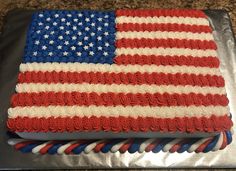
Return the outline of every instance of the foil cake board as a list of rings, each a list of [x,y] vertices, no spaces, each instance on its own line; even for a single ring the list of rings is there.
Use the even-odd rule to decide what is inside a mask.
[[[236,154],[236,148],[235,133],[233,136],[233,141],[226,149],[215,152],[203,153],[190,153],[186,152],[182,153],[168,153],[164,152],[154,153],[150,152],[146,153],[138,153],[138,152],[131,154],[127,152],[122,154],[118,152],[114,153],[91,153],[87,154],[83,153],[79,155],[38,155],[29,153],[25,154],[16,150],[6,143],[10,136],[7,132],[6,126],[7,110],[10,105],[10,96],[14,93],[20,62],[21,64],[21,56],[23,56],[23,48],[26,37],[27,25],[30,20],[33,11],[16,10],[9,13],[6,19],[4,31],[0,38],[0,50],[1,54],[0,59],[0,96],[3,100],[0,101],[0,123],[0,150],[2,155],[0,155],[0,169],[52,169],[58,168],[62,169],[77,168],[144,168],[167,168],[165,167],[174,168],[208,167],[215,168],[231,168],[236,167],[236,159],[234,155]],[[218,49],[218,53],[221,63],[220,69],[225,79],[227,95],[229,99],[229,106],[233,122],[236,123],[236,101],[234,97],[236,97],[236,82],[234,72],[236,69],[236,49],[234,36],[228,14],[224,11],[220,10],[206,10],[205,12],[213,29],[214,36]]]

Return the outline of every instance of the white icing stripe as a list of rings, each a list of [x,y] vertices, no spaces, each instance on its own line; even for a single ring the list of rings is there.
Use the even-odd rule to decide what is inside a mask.
[[[76,141],[72,141],[70,142],[69,142],[64,145],[63,145],[57,149],[57,153],[59,154],[63,154],[66,149],[70,146],[78,142]]]
[[[190,153],[196,150],[200,145],[209,140],[213,138],[211,136],[210,138],[206,138],[200,139],[200,140],[196,142],[192,145],[191,146],[187,151]]]
[[[117,152],[124,144],[130,140],[131,139],[127,139],[125,140],[120,142],[116,144],[112,147],[110,151],[113,153]]]
[[[212,150],[212,151],[216,151],[220,149],[222,145],[223,141],[223,133],[221,132],[218,140],[215,146]]]
[[[16,144],[28,141],[30,140],[21,139],[17,139],[13,138],[14,139],[9,139],[8,142],[9,145],[16,145]]]
[[[173,140],[164,146],[163,150],[161,151],[165,152],[169,151],[173,146],[183,140],[181,139],[175,139]]]
[[[122,55],[159,55],[167,56],[168,55],[172,56],[173,55],[182,56],[187,56],[189,55],[194,57],[211,56],[216,57],[217,55],[216,51],[214,50],[199,50],[195,49],[179,48],[117,48],[116,50],[116,54],[117,56]]]
[[[165,39],[169,38],[174,39],[184,39],[201,40],[214,40],[213,35],[210,33],[200,33],[182,32],[176,32],[158,31],[154,31],[150,32],[146,31],[129,31],[125,32],[123,31],[121,32],[117,32],[116,35],[116,39],[128,38],[131,39],[137,38],[138,39],[144,38],[155,39]]]
[[[113,84],[109,85],[105,84],[91,84],[87,83],[79,84],[75,84],[65,83],[63,84],[59,83],[53,84],[42,83],[44,84],[38,83],[21,83],[23,84],[18,84],[16,87],[16,92],[21,93],[26,92],[30,93],[31,92],[43,92],[47,91],[62,92],[74,92],[72,91],[91,93],[89,92],[104,93],[112,92],[117,93],[167,93],[165,92],[172,93],[200,93],[205,95],[208,94],[218,94],[222,95],[226,94],[224,87],[204,87],[198,86],[184,85],[186,86],[178,85],[179,86],[171,85],[135,85]]]
[[[48,141],[44,143],[35,147],[32,149],[32,153],[38,154],[41,149],[47,145],[51,143],[52,143],[52,141]]]
[[[120,65],[112,64],[114,65],[104,64],[97,64],[77,63],[32,63],[20,64],[20,70],[21,72],[32,71],[53,72],[51,71],[61,72],[59,71],[70,72],[108,72],[121,73],[119,72],[128,73],[133,73],[138,72],[143,73],[162,72],[167,74],[170,73],[174,74],[177,73],[199,74],[207,75],[206,74],[212,75],[216,75],[221,76],[221,74],[218,68],[201,67],[187,66],[168,66],[146,65]]]
[[[183,24],[198,25],[202,25],[209,26],[209,23],[207,19],[203,18],[185,17],[172,17],[168,16],[164,17],[165,16],[155,17],[135,17],[121,16],[117,16],[116,18],[116,22],[117,24],[128,23],[140,23],[138,24],[147,23],[152,23],[169,24],[167,23],[174,24]]]
[[[85,147],[87,148],[84,149],[84,153],[88,154],[89,153],[97,146],[97,144],[104,142],[106,140],[98,140],[100,141],[96,141],[92,143]]]
[[[149,145],[157,139],[147,139],[147,140],[143,142],[140,146],[139,151],[139,153],[143,153],[147,147]]]
[[[168,107],[161,107],[139,106],[125,106],[127,107],[121,106],[110,107],[102,106],[96,106],[92,105],[90,106],[60,106],[34,107],[36,106],[28,107],[21,107],[9,108],[8,111],[9,118],[15,118],[19,116],[22,117],[39,117],[37,118],[43,117],[47,118],[50,117],[75,117],[73,116],[83,117],[85,116],[90,117],[95,115],[98,117],[104,116],[109,117],[116,117],[120,116],[137,118],[138,116],[143,117],[154,117],[163,118],[186,117],[200,117],[202,116],[209,117],[213,114],[217,116],[222,116],[229,113],[228,107],[216,106],[197,106],[199,107],[194,106],[184,107],[180,106]]]

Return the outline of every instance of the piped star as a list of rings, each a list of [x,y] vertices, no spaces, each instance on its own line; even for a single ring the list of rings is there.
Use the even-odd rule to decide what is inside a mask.
[[[67,50],[66,52],[65,50],[63,53],[63,56],[67,56],[68,54]]]
[[[51,40],[50,39],[49,44],[54,44],[54,42],[55,41]]]
[[[37,54],[37,50],[36,52],[33,52],[33,56],[37,56],[38,52]]]
[[[65,41],[64,44],[67,45],[69,44],[69,41]]]
[[[106,52],[104,52],[103,55],[106,56],[109,54]]]
[[[90,56],[93,56],[94,54],[93,50],[92,52],[91,50],[89,53]]]
[[[38,41],[37,39],[35,42],[36,45],[39,45],[40,43],[39,39]]]
[[[80,52],[75,53],[78,55],[76,56],[81,56],[83,54]]]
[[[72,45],[71,50],[76,50],[76,48],[77,47],[73,46]]]
[[[45,50],[48,48],[44,45],[43,47],[42,45],[42,49]]]
[[[86,45],[85,47],[84,45],[84,50],[86,50],[90,47]]]

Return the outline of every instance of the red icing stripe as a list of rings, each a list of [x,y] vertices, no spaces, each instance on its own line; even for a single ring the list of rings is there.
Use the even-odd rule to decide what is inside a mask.
[[[197,153],[202,152],[212,140],[213,139],[210,139],[208,140],[202,144],[195,150],[196,152]]]
[[[133,39],[124,38],[116,40],[116,47],[119,48],[159,48],[157,47],[166,48],[179,48],[198,49],[203,49],[201,50],[211,49],[215,50],[217,49],[216,45],[214,41],[201,40],[183,39],[169,39],[171,38],[165,39],[158,39],[140,38],[142,39],[135,38]]]
[[[74,149],[84,142],[86,141],[78,140],[80,141],[78,141],[75,143],[71,145],[67,148],[66,148],[64,152],[67,154],[70,154],[73,149]]]
[[[201,86],[220,87],[224,87],[224,80],[222,76],[212,75],[201,75],[181,73],[172,74],[170,73],[159,73],[155,72],[151,73],[142,73],[138,72],[134,73],[112,73],[104,72],[106,73],[96,72],[79,72],[81,73],[73,72],[58,72],[52,71],[54,72],[26,72],[18,74],[18,83],[49,83],[47,84],[54,83],[74,83],[78,84],[82,83],[97,84],[105,84],[112,85],[110,84],[140,85],[145,84],[149,85],[153,84],[158,85],[184,85]]]
[[[212,30],[209,26],[199,25],[180,24],[174,24],[170,23],[166,24],[162,23],[141,23],[143,24],[135,23],[123,23],[121,24],[117,23],[116,26],[117,31],[121,31],[119,32],[125,31],[123,32],[132,31],[155,31],[178,32],[183,32],[202,33],[211,33],[212,31]]]
[[[220,149],[224,149],[227,145],[227,138],[225,132],[223,134],[223,141],[221,146]]]
[[[121,146],[119,150],[121,154],[122,153],[125,153],[129,148],[132,144],[134,140],[132,139],[130,139],[130,140],[126,142]]]
[[[181,149],[182,144],[187,141],[185,140],[182,141],[177,143],[178,144],[173,145],[169,151],[172,153],[176,152],[180,147]]]
[[[97,153],[101,151],[102,148],[106,145],[107,141],[103,141],[105,142],[101,142],[97,144],[93,150],[93,151]]]
[[[62,132],[69,131],[67,132],[76,131],[101,131],[124,132],[132,131],[139,132],[153,131],[168,132],[177,132],[175,131],[184,132],[214,132],[225,131],[230,129],[232,125],[231,119],[226,115],[217,117],[213,115],[209,118],[203,117],[198,118],[194,117],[190,118],[185,117],[183,118],[176,118],[178,117],[172,119],[168,118],[164,118],[142,117],[138,117],[137,119],[129,117],[96,117],[94,116],[89,118],[87,117],[79,118],[81,117],[75,117],[71,118],[67,117],[61,118],[52,118],[54,117],[46,118],[37,118],[19,117],[12,119],[8,119],[7,124],[8,127],[11,131],[16,132]],[[211,124],[212,122],[217,123],[217,127],[214,127],[214,124]],[[69,120],[71,127],[66,126]]]
[[[174,65],[181,66],[185,65],[188,66],[203,67],[218,68],[219,66],[219,59],[216,57],[210,57],[212,56],[206,57],[202,57],[182,56],[167,56],[143,55],[119,55],[121,56],[117,56],[114,58],[114,62],[119,65],[126,65],[130,64],[135,65],[133,64],[146,65],[152,65],[150,64],[158,65],[169,66],[167,65],[174,66]]]
[[[51,143],[48,144],[41,149],[40,149],[39,153],[42,154],[46,154],[48,150],[49,149],[54,145],[52,141]]]
[[[20,106],[24,107],[25,106],[48,106],[53,105],[64,106],[71,106],[75,105],[82,106],[88,106],[92,105],[101,106],[120,106],[118,105],[127,106],[137,106],[135,105],[144,106],[193,106],[191,105],[198,106],[211,106],[209,105],[218,106],[228,106],[228,100],[226,96],[227,95],[209,94],[205,95],[192,93],[188,94],[178,94],[176,93],[172,94],[166,93],[162,94],[158,93],[153,94],[147,93],[143,94],[139,93],[135,94],[129,93],[128,94],[122,93],[111,93],[113,92],[99,94],[94,92],[93,93],[67,92],[42,92],[38,93],[18,93],[13,95],[11,101],[13,107]]]
[[[34,142],[35,141],[28,141],[24,142],[21,142],[14,145],[14,147],[17,151],[18,150]]]
[[[206,18],[206,16],[203,11],[199,10],[195,10],[173,9],[137,9],[139,10],[131,9],[123,9],[121,10],[116,10],[116,16],[127,16],[136,17],[134,16],[141,17],[158,17],[162,16],[167,17],[165,16],[176,17],[189,17],[202,18]]]
[[[153,150],[156,146],[158,143],[159,145],[160,140],[158,139],[148,145],[145,149],[145,152],[149,152]]]

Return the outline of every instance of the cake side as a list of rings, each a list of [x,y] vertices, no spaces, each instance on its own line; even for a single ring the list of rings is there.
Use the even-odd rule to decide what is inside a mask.
[[[219,62],[216,51],[216,47],[210,26],[204,13],[197,10],[118,10],[114,12],[76,11],[44,11],[35,13],[29,30],[25,53],[23,58],[24,62],[20,66],[20,70],[16,92],[12,97],[12,106],[9,110],[8,128],[14,132],[72,132],[83,131],[142,132],[150,131],[157,132],[182,132],[186,133],[201,132],[218,132],[230,130],[232,122],[229,116],[228,102],[224,86],[224,80],[219,70]]]

